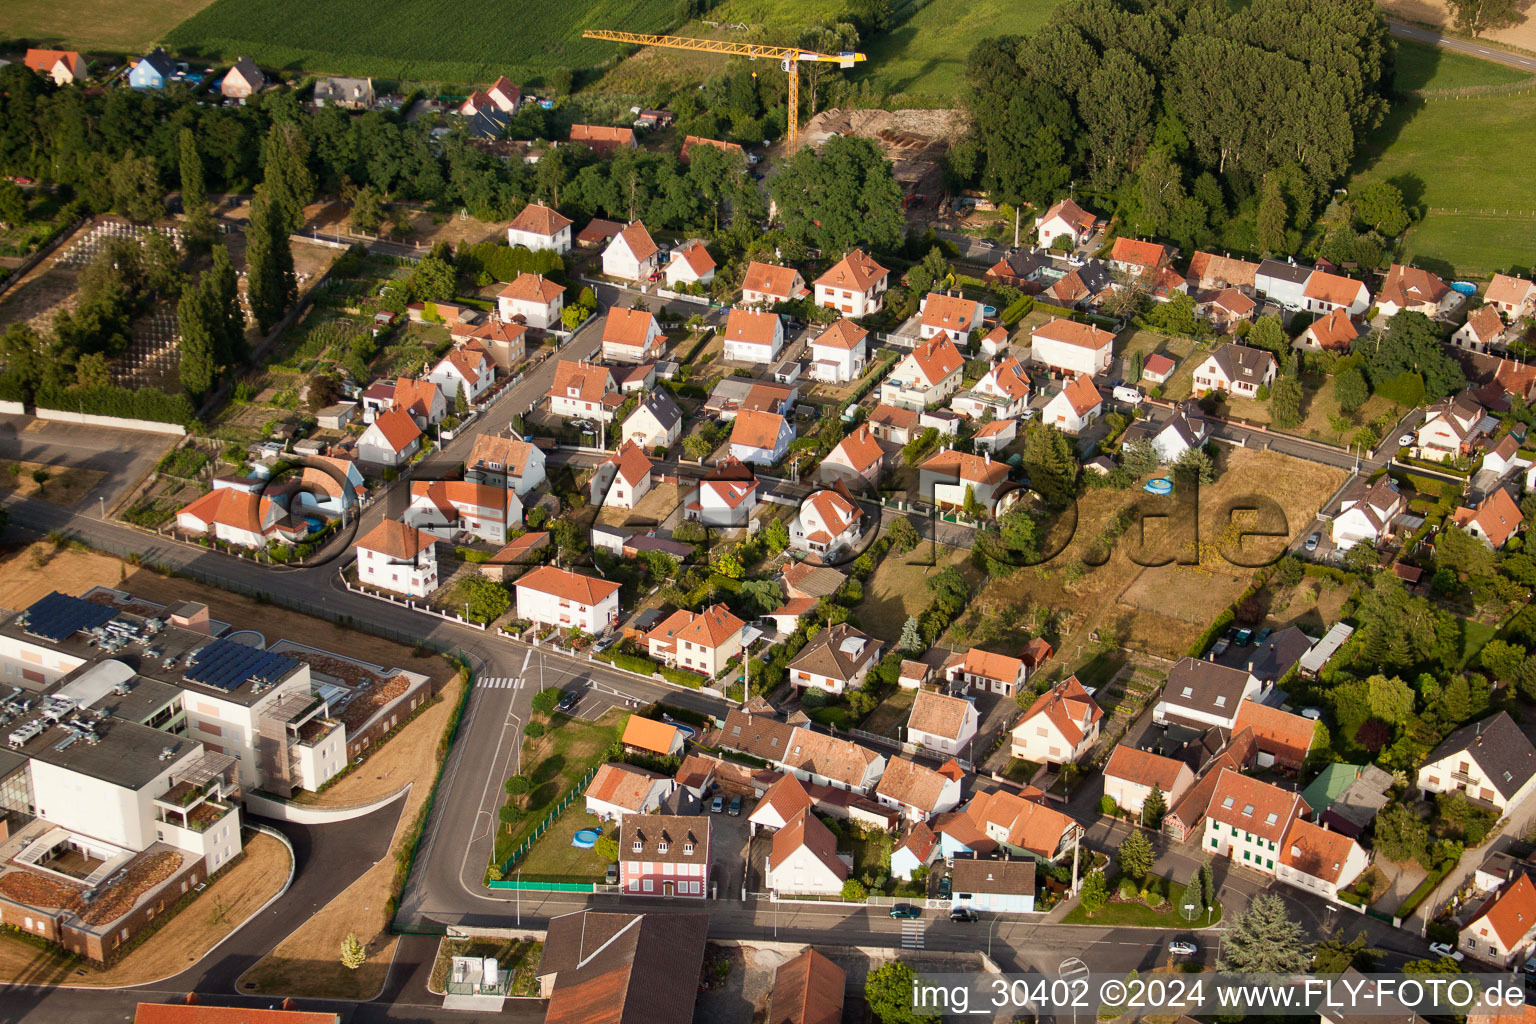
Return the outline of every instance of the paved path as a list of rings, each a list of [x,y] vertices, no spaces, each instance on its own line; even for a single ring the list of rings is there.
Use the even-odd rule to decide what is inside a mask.
[[[1536,59],[1476,41],[1457,38],[1433,29],[1395,21],[1389,21],[1389,31],[1395,37],[1432,45],[1439,48],[1486,60],[1527,72],[1536,73]]]

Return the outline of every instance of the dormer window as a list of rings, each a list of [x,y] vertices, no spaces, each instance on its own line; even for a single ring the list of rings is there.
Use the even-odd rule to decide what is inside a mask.
[[[577,398],[580,394],[579,388],[575,387],[568,387],[567,392],[567,396],[571,398]]]
[[[632,852],[639,853],[643,851],[643,841],[636,839],[632,845]]]
[[[694,851],[694,844],[690,842],[684,844],[683,849],[684,856],[691,856]]]
[[[1193,693],[1193,689],[1189,685],[1182,688],[1181,697],[1187,698],[1191,697]]]
[[[1272,826],[1276,824],[1278,820],[1277,814],[1273,813],[1269,813],[1266,818],[1266,824]]]
[[[670,845],[665,841],[663,841],[658,844],[658,853],[663,855],[667,853]]]

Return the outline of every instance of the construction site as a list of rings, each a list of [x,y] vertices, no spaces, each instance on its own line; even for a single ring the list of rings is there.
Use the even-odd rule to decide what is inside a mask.
[[[894,176],[902,188],[909,224],[928,224],[949,211],[940,208],[944,201],[942,161],[950,146],[965,133],[969,124],[963,111],[951,109],[909,109],[893,110],[836,108],[817,113],[801,129],[801,142],[817,149],[830,138],[838,136],[857,136],[873,140],[892,163]]]

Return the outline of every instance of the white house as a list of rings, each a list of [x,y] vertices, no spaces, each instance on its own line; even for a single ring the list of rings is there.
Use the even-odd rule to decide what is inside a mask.
[[[1299,889],[1322,895],[1331,900],[1337,900],[1339,891],[1351,885],[1369,866],[1367,854],[1351,837],[1298,817],[1281,843],[1280,855],[1275,868],[1276,879]]]
[[[551,250],[562,254],[571,250],[572,240],[571,229],[573,222],[551,208],[539,203],[530,203],[516,216],[507,228],[507,244],[513,247],[522,246],[530,250]]]
[[[397,467],[408,461],[421,447],[422,431],[404,408],[393,408],[379,415],[358,439],[355,450],[360,461],[390,467]]]
[[[1015,419],[1023,415],[1028,405],[1031,389],[1029,379],[1017,359],[1007,357],[992,365],[986,374],[969,391],[958,395],[950,407],[959,414],[980,420],[990,411],[996,420]]]
[[[1472,351],[1483,353],[1506,347],[1511,332],[1509,327],[1505,324],[1496,307],[1486,303],[1470,313],[1465,324],[1452,335],[1452,343],[1458,347]]]
[[[934,815],[952,810],[960,804],[963,773],[953,760],[936,770],[906,758],[893,756],[888,761],[874,793],[878,802],[897,811],[905,820],[924,823]]]
[[[1073,763],[1089,752],[1098,739],[1103,712],[1074,676],[1070,676],[1038,697],[1011,731],[1012,757],[1051,765]]]
[[[869,332],[846,317],[839,320],[813,339],[810,346],[812,362],[810,374],[814,380],[832,383],[848,382],[857,378],[863,373],[867,358],[866,340]]]
[[[818,490],[802,503],[795,518],[791,521],[789,546],[793,550],[801,551],[826,560],[857,545],[862,534],[860,529],[862,512],[844,484],[839,481],[830,489]]]
[[[595,635],[604,631],[618,622],[620,584],[545,565],[537,567],[516,580],[516,617],[536,624],[578,629]]]
[[[1254,275],[1254,288],[1257,293],[1287,310],[1294,311],[1310,309],[1306,293],[1308,280],[1313,272],[1310,268],[1298,265],[1292,260],[1288,261],[1265,259],[1259,265]]]
[[[1144,442],[1149,444],[1161,463],[1166,465],[1174,463],[1187,451],[1204,446],[1209,436],[1209,422],[1187,406],[1181,405],[1162,421],[1142,420],[1133,423],[1121,436],[1122,451],[1126,444]]]
[[[1031,357],[1033,361],[1058,372],[1096,376],[1107,371],[1111,361],[1114,336],[1106,331],[1068,319],[1057,318],[1031,331]]]
[[[1518,530],[1523,521],[1523,515],[1507,490],[1503,488],[1496,488],[1475,508],[1459,507],[1452,513],[1451,522],[1478,539],[1486,546],[1494,550],[1501,549]]]
[[[1103,769],[1105,795],[1122,809],[1139,815],[1154,788],[1163,795],[1165,810],[1174,807],[1193,786],[1195,781],[1193,773],[1185,762],[1121,744],[1115,747]]]
[[[1512,322],[1529,316],[1536,307],[1536,282],[1504,274],[1494,274],[1484,293],[1485,302],[1495,308]]]
[[[598,466],[591,481],[592,504],[618,508],[633,509],[652,488],[652,463],[641,448],[632,441],[625,441],[610,458]]]
[[[741,653],[746,624],[722,604],[717,604],[696,613],[679,609],[645,635],[646,644],[651,657],[665,665],[681,667],[713,679],[725,671],[729,661]]]
[[[758,483],[750,467],[735,459],[728,458],[724,460],[710,473],[700,480],[698,488],[684,507],[685,518],[698,521],[705,525],[728,528],[745,526],[758,504]]]
[[[1008,481],[1008,464],[1001,460],[993,460],[989,451],[980,456],[951,449],[936,453],[919,466],[919,480],[920,494],[937,505],[952,508],[965,508],[968,496],[990,514]]]
[[[1037,863],[1032,859],[956,859],[951,873],[951,889],[953,896],[953,906],[997,914],[1008,913],[1033,913],[1035,909]]]
[[[498,295],[498,315],[503,321],[521,323],[534,328],[547,329],[561,325],[564,289],[561,285],[538,274],[520,273],[516,279],[505,287]]]
[[[797,690],[816,688],[836,696],[852,689],[860,689],[869,671],[878,660],[883,645],[846,623],[839,623],[822,630],[805,645],[788,666],[790,683]]]
[[[1097,219],[1095,215],[1081,208],[1071,198],[1060,200],[1034,221],[1039,247],[1047,249],[1052,248],[1057,239],[1063,237],[1068,238],[1074,248],[1087,242],[1092,235]]]
[[[449,541],[466,534],[500,546],[507,542],[509,530],[521,524],[523,519],[523,505],[514,489],[457,480],[415,480],[410,483],[410,499],[402,519],[409,525]]]
[[[1170,264],[1173,253],[1169,246],[1124,236],[1114,239],[1109,261],[1112,268],[1124,274],[1139,278],[1149,284],[1155,279],[1155,275]]]
[[[795,436],[794,428],[786,417],[765,411],[741,410],[733,422],[730,438],[730,457],[745,463],[770,467],[783,458]]]
[[[976,451],[996,453],[1017,440],[1019,421],[1010,419],[1008,420],[996,420],[980,425],[972,438],[973,446]]]
[[[841,440],[818,466],[818,477],[827,484],[840,480],[851,486],[874,486],[894,458],[897,450],[894,445],[884,442],[873,433],[869,424],[861,424]]]
[[[344,510],[354,508],[367,492],[365,479],[354,458],[314,455],[307,458],[300,479],[301,490],[291,498],[290,510],[295,513],[312,509],[339,516]]]
[[[355,543],[358,582],[367,584],[415,598],[426,598],[438,585],[435,537],[399,521],[385,519]]]
[[[971,648],[965,654],[953,657],[943,668],[944,676],[949,683],[981,692],[990,692],[1009,697],[1013,696],[1025,682],[1028,670],[1022,659]]]
[[[1425,418],[1416,431],[1415,443],[1418,455],[1423,458],[1447,461],[1457,456],[1471,453],[1475,440],[1494,429],[1496,421],[1469,391],[1464,391],[1434,404],[1426,410]]]
[[[880,311],[887,288],[889,272],[861,250],[855,248],[814,282],[814,300],[817,306],[836,309],[848,317],[860,317]]]
[[[920,688],[915,695],[907,726],[907,742],[920,744],[924,750],[944,755],[957,756],[966,752],[966,747],[975,737],[980,722],[974,701]]]
[[[602,332],[602,349],[605,360],[629,363],[651,363],[659,358],[665,343],[664,336],[653,314],[648,311],[632,308],[611,308],[606,316]]]
[[[751,306],[755,305],[770,306],[792,301],[804,297],[808,292],[801,274],[793,268],[751,261],[745,273],[742,288],[742,304]]]
[[[494,383],[495,369],[482,348],[466,345],[452,348],[427,375],[426,379],[431,381],[441,389],[447,403],[456,403],[460,394],[467,403],[473,404]]]
[[[1243,397],[1254,398],[1259,389],[1270,387],[1279,369],[1274,355],[1266,350],[1228,342],[1209,355],[1196,366],[1193,373],[1194,386],[1197,392],[1224,391]]]
[[[177,514],[177,527],[190,534],[211,536],[232,545],[261,550],[274,541],[294,539],[298,534],[291,529],[279,527],[286,515],[282,507],[270,498],[236,487],[218,487],[181,508]]]
[[[649,281],[656,275],[659,250],[641,221],[633,221],[612,238],[602,254],[603,275],[641,283]]]
[[[1276,863],[1281,857],[1281,845],[1293,822],[1310,811],[1299,794],[1244,775],[1222,766],[1206,812],[1202,849],[1207,856],[1230,859],[1234,863],[1273,877],[1277,874]]]
[[[609,422],[623,401],[608,366],[584,362],[561,360],[557,364],[552,388],[547,394],[551,412],[562,417],[588,419]]]
[[[515,490],[519,497],[525,496],[545,480],[545,459],[543,451],[536,446],[515,436],[482,434],[477,436],[465,461],[465,480],[469,482],[489,484]]]
[[[964,359],[948,336],[940,335],[920,343],[900,361],[881,385],[881,404],[921,412],[929,406],[944,401],[957,390],[963,375]]]
[[[1054,425],[1065,434],[1076,435],[1099,418],[1102,411],[1102,396],[1088,374],[1080,373],[1071,380],[1047,403],[1042,412],[1042,422]]]
[[[1375,300],[1380,314],[1389,317],[1401,311],[1419,312],[1433,319],[1447,313],[1463,301],[1463,297],[1438,276],[1420,268],[1392,263]]]
[[[890,860],[890,870],[893,877],[909,882],[920,868],[929,867],[941,857],[941,851],[938,837],[926,823],[918,822],[911,829],[905,838],[892,852]]]
[[[702,240],[695,239],[673,250],[665,272],[665,279],[669,287],[675,290],[693,284],[708,285],[715,279],[716,265]]]
[[[782,894],[839,895],[850,868],[836,854],[837,839],[808,807],[799,812],[783,827],[774,834],[764,873],[764,885],[771,890]]]
[[[1339,550],[1347,550],[1361,541],[1373,546],[1393,532],[1393,521],[1407,508],[1395,481],[1384,475],[1371,484],[1359,478],[1352,482],[1341,497],[1339,511],[1330,524],[1330,536]]]
[[[737,307],[730,310],[723,336],[723,359],[765,365],[777,360],[784,343],[783,325],[779,316],[773,312],[749,310]]]
[[[623,440],[631,441],[645,448],[669,447],[677,442],[681,434],[682,413],[666,388],[657,388],[648,392],[639,404],[621,424],[621,436]]]
[[[1304,310],[1315,313],[1328,313],[1341,308],[1352,318],[1361,316],[1367,312],[1371,305],[1371,294],[1363,283],[1341,275],[1314,269],[1308,276],[1303,290]]]
[[[871,432],[882,441],[898,446],[904,446],[919,434],[920,411],[881,403],[871,412],[866,422]]]
[[[919,323],[919,333],[922,338],[929,339],[942,335],[957,345],[964,345],[968,343],[970,332],[980,326],[982,321],[982,304],[978,301],[947,293],[930,292],[921,302],[921,315]]]
[[[1323,351],[1348,352],[1360,336],[1360,330],[1343,309],[1337,309],[1329,313],[1318,316],[1293,343],[1294,347]]]
[[[1484,452],[1482,470],[1500,476],[1512,470],[1529,468],[1532,464],[1531,456],[1521,453],[1521,446],[1514,434],[1506,434],[1497,444]]]
[[[1508,970],[1530,954],[1533,939],[1536,939],[1536,887],[1528,875],[1524,874],[1505,886],[1484,904],[1458,935],[1458,949],[1477,959]]]
[[[1243,701],[1259,694],[1261,683],[1250,671],[1187,656],[1175,663],[1169,671],[1161,699],[1154,708],[1154,722],[1161,725],[1171,722],[1199,729],[1217,728],[1232,731]]]
[[[757,804],[748,815],[748,821],[754,835],[759,829],[777,830],[783,828],[801,811],[812,808],[813,804],[809,795],[800,779],[792,773],[784,773],[768,787]]]
[[[657,772],[624,763],[605,763],[599,767],[585,793],[586,812],[606,820],[623,820],[627,815],[654,813],[675,787],[674,780]]]
[[[1426,800],[1438,793],[1459,792],[1504,812],[1521,803],[1536,786],[1536,749],[1506,710],[1495,715],[1463,726],[1455,730],[1430,753],[1418,773],[1416,784]]]

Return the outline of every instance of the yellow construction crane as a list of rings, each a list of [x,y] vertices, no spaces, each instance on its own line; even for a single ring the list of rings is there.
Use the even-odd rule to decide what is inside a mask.
[[[798,63],[803,62],[829,62],[847,68],[867,59],[863,52],[850,52],[827,54],[794,47],[781,47],[739,42],[600,30],[583,31],[583,37],[642,46],[652,46],[747,57],[753,59],[778,59],[788,78],[787,146],[790,154],[794,154],[798,144]]]

